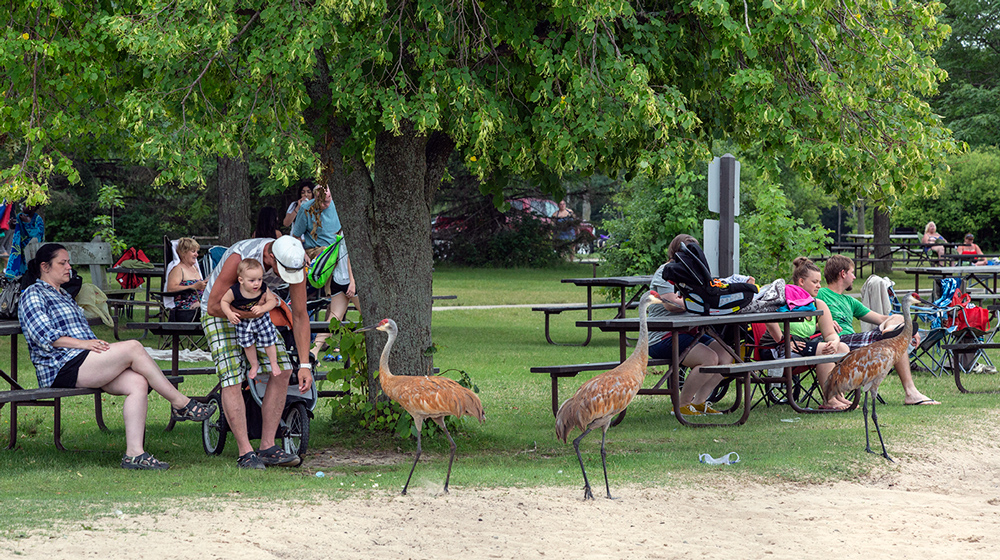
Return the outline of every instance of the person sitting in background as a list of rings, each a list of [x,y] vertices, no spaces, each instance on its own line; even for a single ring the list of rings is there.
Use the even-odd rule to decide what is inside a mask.
[[[178,261],[168,270],[166,292],[178,292],[189,290],[182,294],[173,297],[173,307],[170,313],[170,321],[190,322],[196,320],[200,305],[200,301],[207,283],[203,278],[198,263],[200,244],[192,238],[184,237],[177,241],[175,252]]]
[[[270,238],[275,239],[280,238],[282,234],[280,230],[280,226],[278,212],[274,207],[266,206],[259,211],[253,238]]]
[[[286,212],[283,222],[283,227],[291,227],[297,216],[303,204],[313,199],[313,188],[309,185],[303,185],[299,191],[299,198],[290,204]]]
[[[681,365],[691,368],[680,393],[679,408],[682,415],[687,416],[710,415],[721,415],[719,411],[713,408],[708,400],[715,388],[724,378],[718,374],[702,374],[699,367],[731,364],[733,359],[722,343],[707,335],[703,335],[696,339],[697,329],[688,332],[678,333],[679,351],[682,356]],[[660,294],[663,304],[650,306],[646,315],[651,319],[685,311],[683,300],[676,290],[674,284],[663,279],[663,270],[667,263],[659,267],[653,275],[649,288]],[[651,332],[649,340],[649,357],[659,359],[671,359],[672,333],[668,332]],[[681,244],[699,244],[692,235],[680,234],[673,239],[668,248],[668,258],[672,261],[681,249]]]
[[[794,356],[811,356],[829,354],[847,353],[851,350],[840,339],[837,333],[837,326],[826,303],[821,300],[815,299],[822,285],[821,270],[807,257],[798,257],[793,262],[792,286],[800,287],[823,315],[791,323],[788,335],[792,337],[792,351]],[[824,395],[824,401],[820,409],[839,410],[849,407],[852,403],[840,395]],[[785,337],[778,323],[766,323],[767,334],[761,341],[782,343]],[[825,387],[826,379],[835,366],[834,362],[815,366],[819,387]],[[774,358],[784,358],[784,344],[779,344],[775,350]],[[822,337],[816,336],[817,326]],[[811,302],[799,302],[805,304]]]
[[[173,421],[203,421],[211,416],[217,407],[200,403],[180,393],[170,382],[138,341],[132,340],[111,343],[98,339],[90,328],[82,310],[62,286],[71,279],[72,271],[68,252],[63,245],[53,244],[42,245],[27,266],[28,279],[33,281],[21,294],[18,315],[40,388],[99,388],[110,394],[125,396],[123,407],[126,443],[126,450],[121,462],[122,469],[139,470],[163,470],[170,466],[143,450],[149,389],[154,390],[171,403]]]
[[[935,222],[928,222],[925,227],[925,231],[922,237],[921,243],[925,246],[925,251],[930,251],[936,253],[938,257],[937,264],[941,265],[943,262],[943,257],[945,250],[944,246],[934,243],[948,243],[944,237],[937,233]]]
[[[984,255],[981,249],[974,241],[974,236],[971,232],[964,235],[964,242],[956,248],[959,255]],[[987,264],[987,258],[970,260],[970,264],[979,266]]]

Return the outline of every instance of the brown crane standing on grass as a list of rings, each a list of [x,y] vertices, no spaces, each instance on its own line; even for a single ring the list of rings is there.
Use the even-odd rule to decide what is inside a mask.
[[[639,339],[633,352],[626,360],[613,369],[597,376],[583,384],[574,395],[561,405],[556,416],[556,437],[566,443],[569,433],[577,427],[584,432],[573,441],[585,482],[585,499],[594,499],[585,470],[579,447],[581,440],[593,429],[599,426],[602,430],[601,455],[608,499],[613,499],[610,493],[607,473],[605,444],[607,431],[613,419],[627,407],[639,391],[646,373],[648,358],[648,333],[646,311],[649,304],[662,304],[661,298],[655,291],[650,291],[641,298],[638,308],[640,323]]]
[[[389,398],[398,403],[413,417],[417,433],[417,453],[402,492],[405,496],[409,483],[422,452],[421,443],[421,431],[424,420],[430,418],[443,430],[450,444],[450,456],[447,474],[443,491],[447,494],[452,464],[455,456],[456,446],[444,422],[446,416],[452,415],[460,418],[464,415],[472,416],[482,423],[485,417],[482,405],[479,399],[473,392],[448,377],[408,376],[396,376],[390,372],[388,364],[389,353],[398,333],[397,324],[391,319],[384,319],[376,326],[359,329],[355,333],[374,329],[388,333],[388,339],[381,354],[379,366],[379,378],[382,389]]]
[[[827,380],[824,394],[829,395],[842,393],[857,389],[866,389],[863,411],[866,437],[866,452],[875,453],[871,450],[868,423],[868,399],[870,394],[872,401],[872,419],[882,446],[882,456],[889,461],[893,461],[886,450],[879,426],[875,409],[879,386],[898,359],[908,353],[913,325],[909,311],[911,303],[921,301],[916,293],[901,299],[901,311],[904,321],[901,329],[897,329],[894,334],[851,352],[833,369]]]

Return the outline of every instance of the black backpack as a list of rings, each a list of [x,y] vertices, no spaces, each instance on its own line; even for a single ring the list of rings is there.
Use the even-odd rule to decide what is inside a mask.
[[[753,300],[753,295],[758,292],[756,285],[748,283],[727,283],[711,275],[706,256],[697,244],[681,244],[681,250],[675,254],[674,259],[663,267],[662,275],[663,279],[675,285],[683,300],[687,311],[703,315],[725,315],[735,313],[749,305]]]

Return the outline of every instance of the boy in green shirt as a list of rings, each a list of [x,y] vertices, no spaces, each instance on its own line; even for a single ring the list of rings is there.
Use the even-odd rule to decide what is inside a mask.
[[[866,346],[882,338],[884,333],[896,330],[903,321],[903,317],[899,315],[886,316],[870,310],[859,301],[844,294],[850,289],[855,278],[853,261],[849,258],[841,255],[833,255],[827,260],[824,271],[827,287],[819,290],[817,298],[825,302],[830,309],[832,317],[839,328],[840,341],[845,343],[853,350]],[[895,369],[901,381],[905,393],[904,405],[937,405],[939,402],[924,395],[916,388],[911,375],[909,356],[904,354],[895,364]],[[879,328],[863,333],[854,333],[853,322],[855,318],[867,323],[879,325]],[[919,344],[919,335],[915,335],[915,339]]]

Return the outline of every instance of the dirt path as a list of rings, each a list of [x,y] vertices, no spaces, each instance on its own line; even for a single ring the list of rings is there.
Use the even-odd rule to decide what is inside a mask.
[[[207,501],[193,514],[174,508],[157,515],[107,517],[89,523],[86,530],[79,523],[13,540],[0,541],[0,556],[47,559],[128,557],[137,558],[292,558],[299,560],[338,558],[420,559],[443,558],[798,558],[811,555],[855,558],[991,557],[1000,546],[1000,412],[983,419],[972,437],[940,438],[921,449],[910,449],[896,465],[877,469],[879,479],[823,485],[765,484],[699,474],[674,489],[616,487],[617,500],[582,501],[579,488],[452,489],[451,495],[440,495],[440,481],[415,480],[406,497],[385,490],[340,501],[321,499],[267,506],[245,500]],[[391,458],[367,456],[364,461],[383,461]]]

